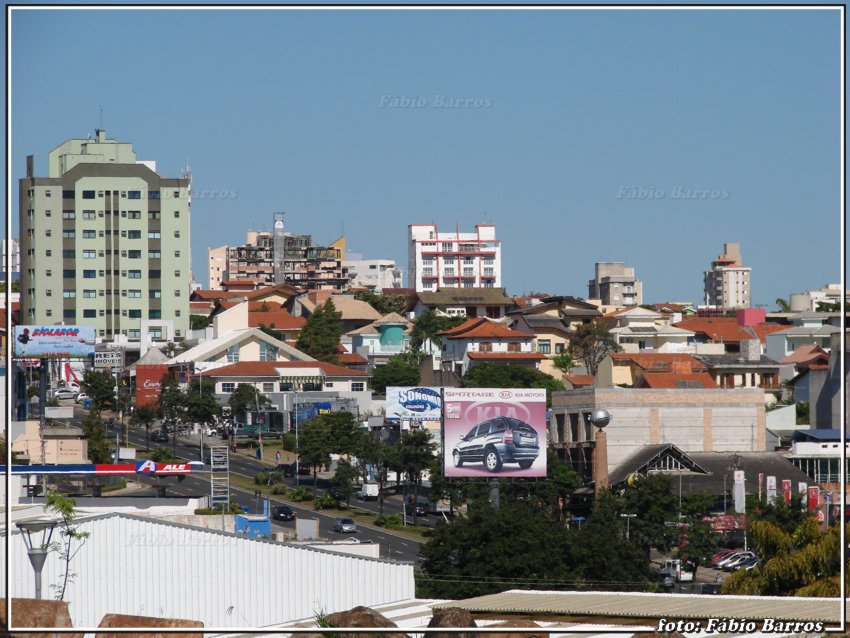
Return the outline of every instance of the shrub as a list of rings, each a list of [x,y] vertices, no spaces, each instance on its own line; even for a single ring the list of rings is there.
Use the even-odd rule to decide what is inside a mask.
[[[255,485],[268,485],[270,482],[270,473],[266,471],[260,471],[255,475],[254,480]]]
[[[403,517],[399,514],[389,514],[376,518],[375,525],[382,527],[386,527],[390,529],[399,529],[403,527]]]
[[[283,435],[281,443],[282,447],[285,451],[294,452],[295,450],[295,435],[292,433],[287,433]]]
[[[272,485],[271,490],[272,495],[285,495],[289,492],[289,488],[281,482],[277,482]]]
[[[290,495],[291,500],[298,502],[308,501],[312,499],[312,494],[305,488],[300,486],[291,490]]]
[[[338,507],[338,501],[329,495],[330,494],[325,493],[314,501],[314,509],[318,510],[327,509],[333,509]]]
[[[175,459],[170,449],[163,447],[157,447],[150,455],[150,460],[159,463],[170,461]]]

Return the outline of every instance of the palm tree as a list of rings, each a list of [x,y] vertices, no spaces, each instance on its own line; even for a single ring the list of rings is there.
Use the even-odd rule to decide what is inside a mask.
[[[791,311],[789,302],[783,298],[777,298],[775,301],[779,312],[786,313]]]

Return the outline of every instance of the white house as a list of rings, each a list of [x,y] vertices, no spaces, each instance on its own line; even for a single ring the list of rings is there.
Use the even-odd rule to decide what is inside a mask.
[[[478,317],[467,321],[452,329],[439,333],[442,339],[442,352],[434,356],[442,361],[441,369],[445,370],[449,369],[462,377],[471,367],[479,363],[490,362],[522,365],[536,369],[545,356],[534,349],[533,345],[534,335],[510,329],[503,323],[483,317]]]

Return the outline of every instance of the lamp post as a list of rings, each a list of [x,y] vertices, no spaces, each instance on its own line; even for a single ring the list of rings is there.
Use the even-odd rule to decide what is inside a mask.
[[[35,574],[35,599],[41,599],[41,579],[42,569],[49,551],[53,531],[58,521],[51,519],[42,519],[34,518],[17,521],[15,525],[25,533],[24,538],[29,559]],[[40,544],[33,544],[33,535],[37,535],[41,531]]]
[[[630,520],[638,515],[636,514],[620,514],[620,518],[625,518],[627,522],[626,537],[626,541],[629,542],[630,538]]]
[[[609,424],[613,417],[606,410],[600,409],[595,409],[587,417],[593,425],[598,428],[595,440],[593,464],[594,492],[596,497],[608,486],[607,437],[603,429]]]
[[[295,430],[295,452],[296,454],[295,469],[296,487],[300,486],[300,472],[298,446],[299,446],[298,429],[298,403],[297,390],[294,390],[294,397],[293,406]]]

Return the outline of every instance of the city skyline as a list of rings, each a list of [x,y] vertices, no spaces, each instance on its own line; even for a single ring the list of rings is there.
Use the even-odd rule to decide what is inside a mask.
[[[478,223],[493,223],[503,244],[502,277],[509,294],[541,291],[584,297],[596,261],[624,261],[644,284],[644,301],[702,300],[702,277],[725,243],[740,243],[744,265],[752,268],[753,305],[773,307],[775,298],[840,281],[840,12],[819,10],[769,10],[321,11],[107,10],[13,11],[10,166],[13,185],[25,174],[25,156],[35,155],[36,176],[46,174],[47,154],[67,139],[86,137],[102,126],[108,137],[133,144],[139,159],[156,160],[159,173],[174,176],[190,164],[193,172],[192,255],[194,277],[206,286],[207,248],[240,243],[247,230],[271,230],[273,212],[286,211],[286,227],[326,245],[344,233],[349,249],[371,259],[393,259],[406,270],[408,224],[431,223],[465,232]],[[156,29],[159,43],[139,57],[102,55],[145,38]],[[66,51],[49,45],[66,32],[99,33]],[[55,69],[55,76],[45,98],[44,69]],[[10,211],[18,209],[17,188],[13,186]],[[18,237],[17,216],[12,212],[12,237]]]

